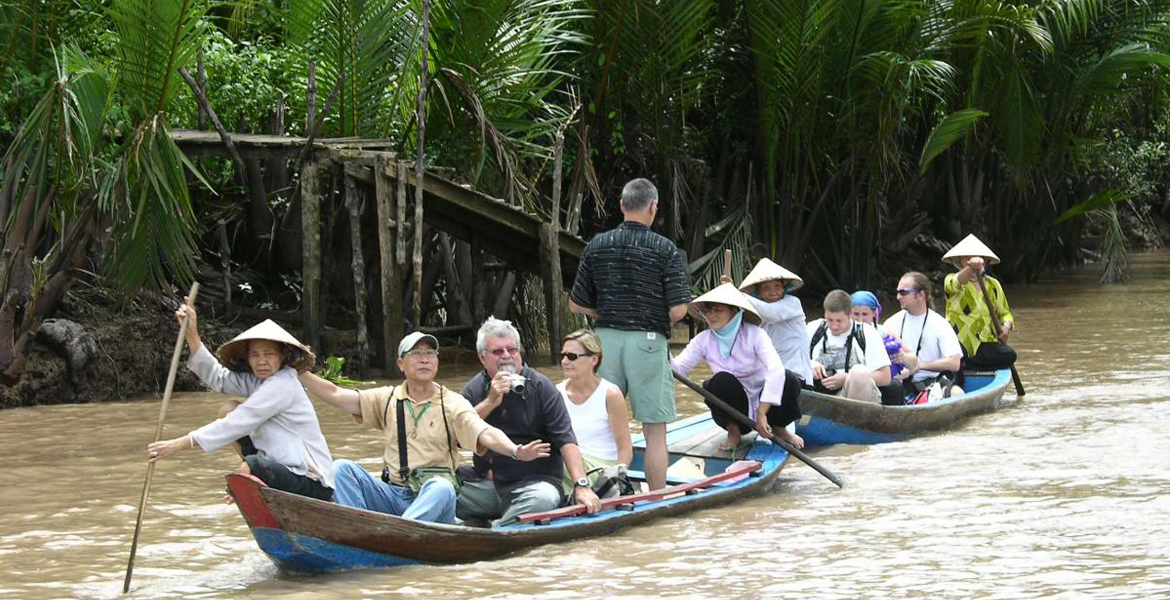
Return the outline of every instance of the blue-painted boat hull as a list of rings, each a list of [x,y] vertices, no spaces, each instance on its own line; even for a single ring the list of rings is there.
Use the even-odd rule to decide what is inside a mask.
[[[797,432],[809,446],[825,446],[837,444],[867,445],[899,441],[929,432],[947,429],[971,415],[994,410],[1013,400],[1004,401],[1004,393],[1011,381],[1010,370],[1002,369],[992,375],[972,374],[967,376],[966,384],[970,388],[964,394],[920,405],[900,406],[886,406],[824,394],[808,390],[801,391],[800,404],[803,415],[797,425]]]
[[[254,477],[237,474],[228,475],[229,488],[259,547],[282,569],[305,573],[318,573],[360,568],[397,566],[411,564],[451,564],[496,558],[530,547],[607,534],[659,518],[720,506],[769,491],[789,456],[781,447],[762,440],[754,442],[745,458],[760,462],[760,469],[751,476],[670,497],[632,503],[620,509],[605,510],[596,514],[555,519],[546,524],[523,524],[490,529],[413,521],[390,515],[355,509],[271,489]],[[668,425],[668,445],[675,441],[694,438],[715,427],[706,414]],[[728,456],[706,456],[702,470],[710,476],[720,473],[733,462]],[[682,455],[671,455],[674,461]]]

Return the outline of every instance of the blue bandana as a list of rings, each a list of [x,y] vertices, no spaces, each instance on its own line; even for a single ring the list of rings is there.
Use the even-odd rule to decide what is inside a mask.
[[[729,356],[736,336],[742,324],[743,316],[743,311],[741,308],[734,317],[723,327],[719,329],[712,329],[713,334],[715,335],[721,356],[725,358]]]

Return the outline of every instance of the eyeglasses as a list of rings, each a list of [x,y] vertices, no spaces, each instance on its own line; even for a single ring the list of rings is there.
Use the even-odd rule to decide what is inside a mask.
[[[512,355],[518,355],[520,351],[520,348],[516,346],[511,346],[504,348],[497,348],[485,351],[497,357],[502,357],[507,354]]]
[[[434,349],[414,349],[403,353],[407,356],[418,358],[422,357],[431,358],[436,358],[440,353]]]
[[[575,361],[582,357],[593,356],[594,354],[590,352],[582,353],[578,354],[573,352],[562,352],[561,355],[563,359],[567,359],[570,361]]]
[[[912,295],[922,290],[910,288],[911,289],[897,289],[896,292],[897,295],[900,296]]]
[[[701,314],[726,312],[730,312],[732,309],[725,305],[719,305],[707,304],[700,307],[699,310]]]

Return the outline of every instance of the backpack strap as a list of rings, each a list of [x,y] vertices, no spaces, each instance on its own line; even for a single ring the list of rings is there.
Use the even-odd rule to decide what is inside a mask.
[[[811,340],[809,348],[810,355],[811,355],[815,347],[821,340],[825,338],[828,323],[823,320],[814,333]]]
[[[855,327],[857,334],[855,338],[858,344],[860,350],[864,353],[866,349],[866,337],[864,334],[864,324],[855,324]]]

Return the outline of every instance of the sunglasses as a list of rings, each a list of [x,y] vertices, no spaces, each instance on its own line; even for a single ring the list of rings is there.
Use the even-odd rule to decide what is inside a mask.
[[[502,357],[506,355],[514,355],[519,354],[520,350],[518,346],[512,346],[504,348],[498,348],[485,351],[497,357]]]
[[[562,352],[561,355],[563,359],[567,359],[570,361],[575,361],[582,357],[593,356],[594,354],[590,352],[582,353],[578,354],[573,352]]]
[[[896,292],[897,295],[900,296],[912,295],[922,290],[910,288],[912,289],[897,289]]]

